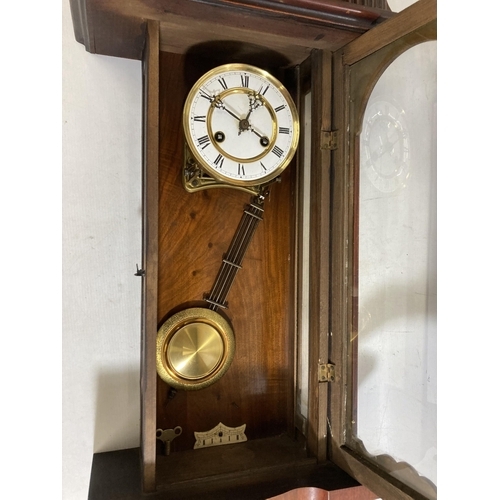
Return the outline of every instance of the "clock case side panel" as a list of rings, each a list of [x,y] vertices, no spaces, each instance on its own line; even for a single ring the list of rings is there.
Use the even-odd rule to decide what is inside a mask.
[[[142,66],[143,70],[143,226],[142,299],[141,352],[141,470],[143,492],[155,491],[156,443],[156,402],[157,380],[155,355],[156,349],[157,321],[158,245],[158,189],[159,107],[158,103],[159,89],[159,23],[148,22],[147,37]]]
[[[357,307],[357,293],[358,273],[357,269],[359,213],[358,201],[359,171],[359,141],[364,111],[370,95],[378,79],[393,60],[409,48],[419,43],[436,39],[436,4],[434,0],[420,0],[384,25],[376,28],[334,54],[334,92],[333,96],[334,126],[339,130],[338,147],[334,153],[333,198],[331,227],[332,235],[331,279],[332,291],[330,315],[332,327],[330,358],[337,368],[337,381],[330,386],[328,418],[331,426],[329,436],[329,458],[362,484],[385,499],[433,498],[421,494],[401,481],[394,478],[356,448],[352,439],[354,414],[356,405]],[[415,474],[409,473],[408,482],[419,481]]]

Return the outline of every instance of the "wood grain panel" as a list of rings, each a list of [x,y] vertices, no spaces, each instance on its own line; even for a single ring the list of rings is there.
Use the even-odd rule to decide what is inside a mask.
[[[208,431],[220,422],[230,426],[247,425],[246,433],[249,439],[273,436],[286,432],[292,408],[293,360],[292,348],[293,328],[289,313],[293,310],[290,290],[293,285],[291,263],[294,220],[293,198],[291,192],[294,166],[290,165],[282,176],[282,182],[273,186],[265,205],[264,220],[259,226],[228,298],[229,306],[227,313],[235,331],[236,353],[232,365],[222,379],[210,387],[194,392],[178,391],[173,399],[169,399],[170,390],[163,381],[158,380],[157,427],[165,429],[180,425],[184,432],[172,442],[172,451],[190,449],[194,444],[194,431]],[[181,121],[184,100],[190,87],[202,73],[203,62],[170,53],[160,53],[160,133],[159,166],[158,271],[158,313],[159,324],[174,312],[187,306],[198,305],[213,284],[224,253],[228,247],[246,204],[251,200],[249,194],[231,189],[215,189],[188,194],[181,185],[184,144]]]

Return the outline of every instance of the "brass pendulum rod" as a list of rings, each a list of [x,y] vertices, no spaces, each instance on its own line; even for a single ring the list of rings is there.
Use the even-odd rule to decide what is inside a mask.
[[[227,304],[226,300],[237,273],[242,266],[242,262],[259,222],[262,220],[264,210],[263,206],[265,197],[268,194],[266,190],[265,194],[260,194],[254,197],[249,205],[245,209],[235,234],[227,252],[224,256],[217,277],[210,293],[203,299],[210,304],[209,309],[215,311],[219,308],[227,308]]]

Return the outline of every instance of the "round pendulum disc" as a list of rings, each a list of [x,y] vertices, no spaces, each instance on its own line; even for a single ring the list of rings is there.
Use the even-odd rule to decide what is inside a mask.
[[[159,330],[157,336],[157,371],[161,378],[172,387],[188,390],[195,390],[204,388],[214,383],[227,371],[234,355],[234,335],[230,324],[219,314],[211,310],[203,308],[191,308],[179,312],[168,319]]]
[[[167,357],[170,365],[180,377],[188,379],[199,379],[208,376],[218,365],[222,357],[224,350],[224,345],[220,334],[217,329],[210,325],[202,322],[196,322],[187,324],[178,330],[172,337],[167,348]]]

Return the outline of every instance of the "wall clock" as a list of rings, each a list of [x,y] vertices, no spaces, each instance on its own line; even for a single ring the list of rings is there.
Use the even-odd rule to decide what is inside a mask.
[[[144,201],[143,317],[141,383],[141,475],[144,492],[158,491],[180,499],[179,491],[204,498],[243,497],[236,486],[248,489],[248,498],[277,495],[299,479],[310,486],[312,474],[325,469],[330,480],[339,477],[335,463],[385,498],[408,498],[396,484],[346,447],[346,403],[350,402],[348,362],[353,359],[342,336],[350,325],[347,290],[351,283],[350,246],[355,240],[351,207],[355,205],[353,189],[358,171],[350,168],[362,135],[351,124],[351,113],[359,101],[355,90],[363,87],[385,60],[388,44],[405,46],[435,33],[435,1],[421,0],[396,18],[377,9],[324,0],[288,2],[252,2],[216,0],[175,2],[164,0],[154,5],[143,0],[128,1],[119,15],[97,1],[76,2],[93,25],[78,32],[94,50],[144,59]],[[243,193],[252,193],[253,219],[260,211],[260,201],[277,175],[283,182],[266,199],[265,231],[257,231],[245,259],[253,268],[235,280],[230,298],[231,321],[224,313],[225,298],[193,305],[206,292],[210,300],[221,259],[237,226]],[[268,79],[249,65],[264,67],[281,78],[298,104],[302,123],[311,123],[310,134],[297,161],[280,172],[282,159],[287,159],[293,120],[285,119],[286,99],[273,101]],[[241,444],[193,450],[195,432],[211,430],[221,422],[234,429],[244,424],[248,440]],[[176,320],[161,349],[176,380],[163,383],[157,376],[158,331],[180,312],[190,317],[193,309],[215,312],[217,321],[194,312],[192,317]],[[297,340],[299,327],[303,328],[308,357],[303,359],[307,374],[307,415],[297,415]],[[184,325],[202,323],[197,344],[208,343],[204,364],[183,364],[190,335]],[[171,446],[172,453],[165,457],[156,450],[156,429],[183,428]],[[213,68],[238,60],[250,66],[232,68],[226,73],[205,73],[207,60]],[[180,390],[171,400],[168,383],[195,386],[203,390]],[[376,52],[376,68],[357,64]],[[376,130],[367,143],[376,152]],[[237,272],[237,261],[228,258],[230,268]],[[324,368],[336,376],[320,378]],[[303,244],[308,247],[308,259],[303,261]],[[310,149],[308,178],[305,151]],[[215,190],[215,186],[237,188]],[[147,36],[143,44],[139,32]],[[307,315],[301,318],[303,304]]]
[[[188,192],[219,186],[235,187],[255,193],[251,203],[247,206],[228,250],[223,257],[221,266],[211,291],[203,297],[208,306],[184,309],[169,317],[158,331],[156,353],[157,371],[162,380],[175,389],[200,390],[214,383],[228,370],[234,356],[235,338],[230,320],[216,311],[228,308],[226,299],[264,210],[264,200],[268,193],[268,186],[277,179],[290,162],[297,148],[299,137],[299,120],[295,104],[285,87],[271,74],[254,66],[243,64],[227,64],[215,68],[202,76],[192,87],[185,102],[183,114],[183,125],[188,154],[184,178]]]

